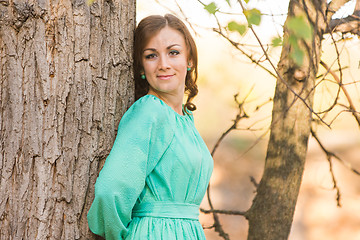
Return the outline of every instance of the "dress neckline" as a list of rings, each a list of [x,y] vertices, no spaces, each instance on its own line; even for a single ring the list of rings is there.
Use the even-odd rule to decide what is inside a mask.
[[[183,115],[182,115],[178,113],[164,101],[158,97],[152,94],[148,94],[144,96],[151,96],[156,99],[157,99],[167,107],[171,111],[177,116],[181,118],[186,118],[190,115],[186,109],[184,108],[184,104],[182,105],[182,109]]]

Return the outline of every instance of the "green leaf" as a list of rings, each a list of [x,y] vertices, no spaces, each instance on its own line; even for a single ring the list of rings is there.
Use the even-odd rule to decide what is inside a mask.
[[[87,5],[90,6],[94,3],[95,0],[87,0]]]
[[[293,35],[295,34],[290,34],[288,40],[291,46],[299,47],[298,46],[298,40],[297,36]]]
[[[288,20],[286,24],[286,26],[288,29],[290,31],[298,37],[303,39],[307,39],[308,40],[312,38],[312,35],[313,33],[311,25],[306,20],[304,16],[296,16],[298,17],[293,17]]]
[[[251,0],[244,0],[245,2],[246,3],[247,3]]]
[[[282,38],[280,37],[273,37],[271,41],[271,44],[273,47],[277,47],[282,45]]]
[[[301,66],[303,63],[304,55],[305,55],[303,50],[302,50],[298,47],[294,47],[292,50],[290,55],[293,60],[294,60],[297,65]]]
[[[213,2],[211,2],[211,3],[207,5],[204,7],[206,11],[207,10],[210,14],[215,14],[218,10],[218,9],[215,3]]]
[[[247,26],[242,24],[240,24],[234,21],[232,21],[228,23],[228,29],[231,31],[236,31],[240,33],[240,35],[242,35],[246,32]]]
[[[255,8],[252,9],[243,11],[245,12],[244,13],[248,21],[248,24],[251,25],[259,25],[261,21],[261,14],[260,10],[259,10]]]
[[[230,0],[226,0],[226,1],[231,8]]]

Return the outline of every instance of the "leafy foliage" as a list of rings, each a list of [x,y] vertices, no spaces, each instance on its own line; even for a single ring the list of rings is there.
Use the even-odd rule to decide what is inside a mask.
[[[291,45],[290,55],[291,57],[297,65],[302,65],[305,55],[305,50],[301,49],[300,42],[312,39],[313,35],[313,29],[307,20],[306,16],[297,16],[291,18],[286,22],[284,27],[286,28],[289,34],[287,39],[284,40]],[[260,10],[256,8],[246,9],[242,8],[244,9],[243,13],[247,19],[248,25],[246,25],[236,21],[230,21],[227,26],[230,31],[237,32],[241,35],[244,35],[249,27],[253,25],[260,25],[262,16],[262,14]],[[211,14],[215,14],[219,10],[215,3],[213,2],[205,6],[205,9]],[[283,45],[283,41],[281,37],[273,37],[270,44],[274,47],[281,46]],[[230,0],[226,0],[226,2],[230,5]],[[251,0],[244,0],[245,3],[247,3]]]
[[[247,10],[246,10],[243,12],[248,22],[248,26],[244,24],[239,23],[235,21],[232,21],[228,23],[228,26],[227,26],[230,31],[235,31],[239,33],[241,34],[239,35],[243,35],[245,34],[248,27],[254,24],[255,25],[259,25],[261,21],[261,14],[260,10],[259,10],[255,8]]]
[[[289,20],[286,24],[287,29],[293,33],[296,36],[303,39],[308,40],[312,38],[312,28],[310,24],[306,21],[304,16],[297,16],[299,17],[294,17],[290,19]]]
[[[273,37],[271,41],[271,45],[274,47],[282,46],[282,38],[280,37]]]
[[[291,46],[290,55],[297,65],[302,65],[305,55],[305,51],[300,48],[299,42],[312,39],[313,35],[313,30],[311,26],[304,16],[296,16],[298,17],[293,17],[288,20],[285,24],[285,26],[289,33],[288,42]]]
[[[218,10],[218,9],[217,5],[213,2],[211,2],[211,3],[207,5],[204,7],[206,11],[207,10],[210,14],[215,14]]]
[[[253,25],[260,25],[261,19],[261,13],[259,9],[254,8],[252,9],[246,10],[244,11],[244,15],[246,16],[249,26]]]
[[[247,28],[247,26],[243,24],[240,24],[234,21],[232,21],[228,23],[228,29],[231,31],[235,31],[240,33],[240,35],[242,35],[246,32]]]

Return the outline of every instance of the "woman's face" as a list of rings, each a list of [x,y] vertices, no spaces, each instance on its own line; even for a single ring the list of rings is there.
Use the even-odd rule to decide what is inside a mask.
[[[150,39],[143,52],[142,61],[145,76],[149,84],[149,91],[152,91],[160,95],[179,95],[183,96],[185,88],[185,80],[187,72],[188,63],[188,50],[186,46],[184,38],[180,32],[167,26],[162,29],[154,36]]]

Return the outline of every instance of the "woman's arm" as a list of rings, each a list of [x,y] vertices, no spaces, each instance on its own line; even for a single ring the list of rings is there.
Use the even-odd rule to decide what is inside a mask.
[[[135,204],[145,185],[145,180],[147,176],[154,167],[171,142],[174,134],[167,114],[159,103],[150,98],[146,98],[139,101],[134,104],[123,117],[119,125],[117,136],[111,151],[105,162],[104,166],[100,173],[95,185],[95,198],[88,214],[88,221],[91,231],[98,235],[105,237],[108,240],[119,240],[125,238],[127,231],[127,227],[131,219],[132,209]]]

